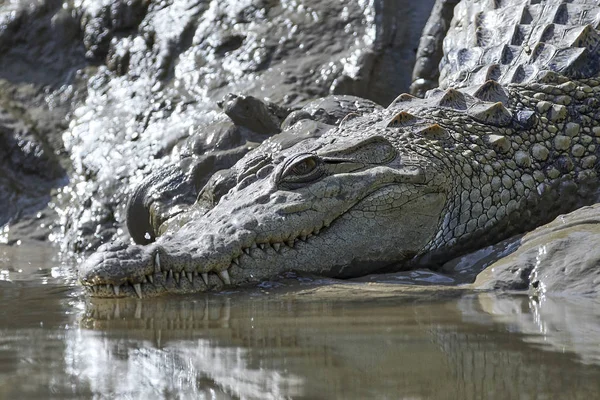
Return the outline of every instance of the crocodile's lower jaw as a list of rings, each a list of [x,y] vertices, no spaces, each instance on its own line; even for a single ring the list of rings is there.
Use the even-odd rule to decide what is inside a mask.
[[[326,221],[320,227],[314,228],[312,232],[281,242],[255,243],[248,247],[243,248],[240,256],[232,256],[230,265],[225,269],[218,272],[202,272],[181,270],[181,268],[173,269],[161,262],[160,251],[153,256],[153,273],[147,274],[141,280],[131,281],[120,284],[107,283],[103,284],[94,284],[90,282],[81,282],[89,296],[98,298],[153,297],[169,293],[176,294],[186,294],[221,290],[227,286],[240,286],[269,278],[273,273],[268,269],[257,267],[262,261],[275,259],[279,257],[294,257],[293,252],[302,251],[310,251],[311,241],[316,240],[328,230],[331,223]],[[254,264],[248,267],[248,263]]]
[[[310,240],[320,240],[316,237],[325,233],[329,227],[329,222],[323,227],[316,229],[311,233],[284,242],[264,243],[254,244],[250,247],[244,248],[242,254],[234,258],[228,268],[222,271],[202,273],[194,271],[186,272],[167,268],[161,261],[159,253],[154,256],[154,273],[146,275],[144,280],[136,283],[84,285],[87,292],[91,297],[108,298],[137,297],[141,298],[158,296],[169,293],[176,294],[186,294],[210,291],[218,291],[228,286],[238,286],[266,279],[274,274],[253,265],[249,270],[243,267],[250,262],[254,264],[260,263],[260,260],[279,257],[294,257],[293,252],[302,251],[310,251]]]
[[[232,256],[231,263],[227,268],[217,272],[202,273],[187,271],[180,266],[169,270],[165,257],[161,263],[160,252],[156,252],[152,261],[153,265],[145,270],[155,272],[133,279],[120,280],[121,284],[96,284],[102,281],[92,276],[84,284],[91,297],[151,297],[168,293],[177,294],[196,293],[223,289],[228,286],[241,286],[262,281],[283,272],[297,270],[332,276],[353,276],[367,273],[414,253],[416,248],[414,243],[406,252],[397,250],[397,243],[403,241],[400,237],[390,238],[390,243],[383,243],[378,236],[373,234],[368,222],[363,223],[364,232],[357,232],[345,236],[354,217],[352,209],[333,221],[322,226],[308,234],[276,243],[258,243],[242,249],[239,255]],[[412,200],[408,203],[420,208],[426,199],[442,205],[444,196],[432,193]],[[389,259],[379,259],[368,255],[369,250],[379,254],[389,254]],[[324,252],[321,258],[322,264],[311,262],[317,252]],[[390,221],[388,228],[397,230],[393,218],[385,219]],[[380,228],[382,220],[373,219],[372,224]],[[336,251],[331,250],[337,241],[338,245]],[[412,236],[410,232],[406,232],[407,237]]]
[[[203,274],[195,272],[181,273],[170,270],[165,272],[146,276],[148,277],[145,283],[128,283],[120,285],[107,284],[101,285],[84,286],[88,296],[100,298],[149,297],[156,297],[167,293],[180,294],[187,294],[211,291],[217,291],[223,289],[226,285],[223,277],[215,273],[205,273]],[[227,277],[229,284],[232,284],[231,279],[228,272]]]

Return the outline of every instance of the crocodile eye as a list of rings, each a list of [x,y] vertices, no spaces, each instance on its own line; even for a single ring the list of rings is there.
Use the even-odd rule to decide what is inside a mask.
[[[309,157],[302,160],[290,168],[290,172],[295,175],[305,175],[313,171],[317,166],[317,162],[314,157]]]
[[[285,184],[292,185],[300,184],[301,185],[315,181],[323,176],[324,170],[322,167],[322,162],[320,158],[313,154],[303,154],[288,161],[287,166],[285,166],[281,175],[280,182]]]

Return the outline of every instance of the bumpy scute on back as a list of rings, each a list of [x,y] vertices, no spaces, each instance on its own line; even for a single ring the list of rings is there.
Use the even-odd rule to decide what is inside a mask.
[[[504,84],[534,82],[540,71],[549,70],[574,79],[597,77],[600,70],[600,58],[598,50],[600,39],[598,28],[600,21],[600,8],[596,1],[584,0],[545,1],[535,0],[464,0],[455,7],[453,21],[444,41],[444,55],[440,67],[440,87],[467,87],[493,80]]]

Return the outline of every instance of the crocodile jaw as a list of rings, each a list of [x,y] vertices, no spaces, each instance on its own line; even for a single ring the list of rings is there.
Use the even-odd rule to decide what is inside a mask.
[[[190,218],[188,223],[176,231],[167,233],[150,246],[108,246],[101,249],[84,263],[79,272],[80,280],[92,297],[152,296],[168,293],[194,293],[221,288],[225,285],[238,286],[267,279],[284,271],[296,270],[330,276],[354,276],[363,275],[383,266],[402,261],[414,255],[435,235],[446,199],[445,193],[438,188],[423,184],[407,183],[407,171],[386,167],[375,167],[362,172],[335,175],[302,190],[294,191],[278,190],[268,178],[228,195],[213,209],[204,215]]]

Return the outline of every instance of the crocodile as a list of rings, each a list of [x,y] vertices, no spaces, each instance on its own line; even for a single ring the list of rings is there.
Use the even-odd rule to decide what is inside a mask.
[[[352,114],[319,136],[281,147],[275,136],[238,161],[236,178],[227,192],[208,207],[195,205],[178,215],[178,222],[171,224],[155,242],[145,245],[120,243],[103,245],[80,266],[78,278],[89,294],[96,297],[153,296],[168,293],[193,293],[258,282],[285,271],[302,271],[330,277],[352,277],[375,272],[438,265],[457,256],[540,226],[561,214],[597,202],[599,188],[600,85],[599,36],[600,7],[587,0],[560,1],[460,1],[444,42],[444,54],[440,67],[440,88],[429,91],[423,100],[403,93],[386,108],[361,115]]]

